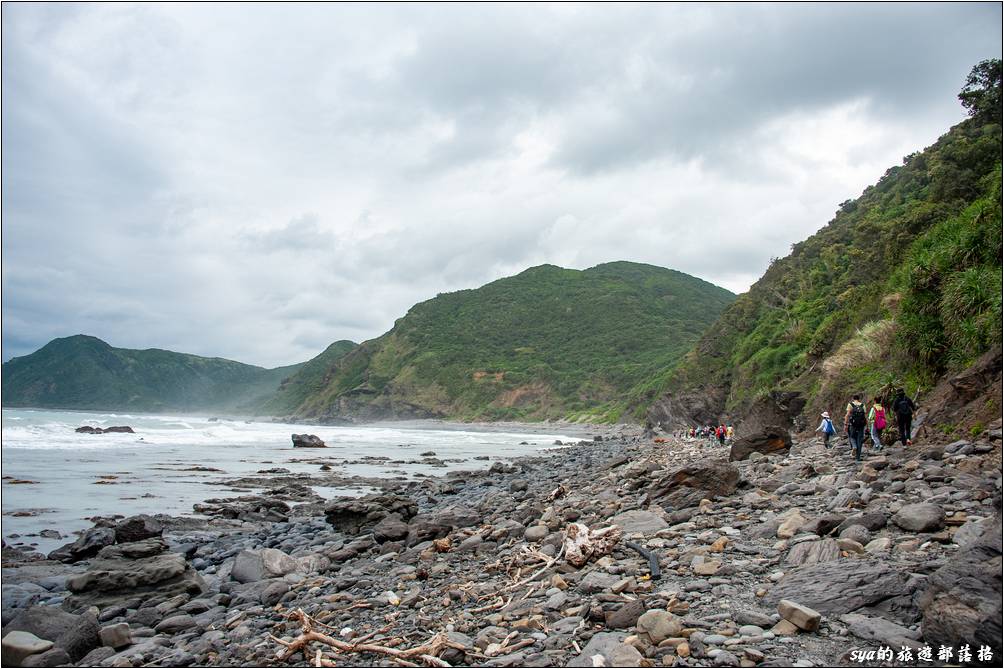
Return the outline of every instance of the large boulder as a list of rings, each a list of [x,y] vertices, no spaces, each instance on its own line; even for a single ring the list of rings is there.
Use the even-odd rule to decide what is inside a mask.
[[[166,545],[160,537],[142,541],[106,547],[90,564],[88,570],[67,579],[67,588],[73,593],[67,600],[67,605],[74,608],[93,605],[101,608],[139,597],[146,598],[158,597],[167,598],[182,594],[197,594],[203,591],[205,585],[201,577],[187,562],[183,555],[166,551]]]
[[[2,638],[2,662],[5,667],[20,667],[25,659],[32,655],[43,653],[53,647],[53,641],[42,639],[29,632],[23,631],[11,631]]]
[[[238,554],[231,572],[231,577],[241,583],[251,583],[271,578],[280,577],[298,570],[299,564],[295,559],[278,549],[267,548],[258,550],[244,550]]]
[[[814,541],[803,541],[794,545],[787,555],[786,562],[791,565],[815,564],[840,560],[840,548],[835,540],[828,538]]]
[[[247,495],[228,498],[213,498],[193,505],[194,511],[207,515],[252,522],[283,522],[287,520],[291,510],[290,505],[281,500],[261,495]]]
[[[97,620],[93,614],[75,615],[56,607],[44,606],[33,606],[18,614],[4,629],[5,636],[9,633],[15,631],[27,632],[41,639],[52,641],[55,647],[64,650],[74,662],[78,661],[93,649],[101,645]]]
[[[94,527],[83,532],[76,541],[56,549],[49,553],[49,559],[69,563],[76,562],[94,556],[104,547],[115,543],[116,537],[114,529],[106,527]]]
[[[767,455],[784,454],[790,451],[792,441],[788,430],[780,426],[769,426],[760,431],[734,441],[731,448],[729,457],[729,461],[742,461],[748,458],[755,452]]]
[[[326,506],[324,512],[327,521],[341,532],[351,535],[359,534],[363,529],[375,525],[389,515],[395,514],[403,521],[411,520],[418,512],[417,503],[410,498],[393,494],[373,494],[357,498],[338,500]]]
[[[127,518],[116,525],[114,529],[116,542],[122,544],[140,541],[161,536],[164,530],[163,523],[145,513]]]
[[[1002,549],[1001,517],[985,526],[985,533],[962,548],[942,567],[929,577],[927,589],[918,597],[918,604],[923,613],[922,630],[925,641],[933,645],[959,646],[965,644],[976,647],[987,645],[993,649],[995,659],[999,659],[1004,651],[1002,644]]]
[[[663,517],[653,512],[642,510],[631,510],[615,515],[609,519],[609,523],[620,526],[625,535],[639,534],[651,535],[670,526]]]
[[[859,559],[854,560],[842,559],[801,566],[791,570],[770,590],[765,599],[766,605],[775,605],[783,599],[796,601],[825,615],[834,616],[856,611],[861,608],[881,605],[911,609],[913,592],[923,583],[923,578],[895,568],[884,561]],[[904,617],[916,617],[917,611],[906,611]]]
[[[739,480],[739,469],[734,465],[723,460],[703,459],[675,469],[652,485],[645,499],[645,504],[657,503],[667,509],[676,509],[697,506],[702,499],[728,495],[734,492]]]
[[[382,543],[389,541],[399,541],[405,539],[408,535],[409,531],[409,527],[408,523],[404,522],[398,514],[393,513],[386,516],[375,525],[373,529],[373,537],[377,542]]]
[[[639,667],[643,657],[639,651],[630,645],[623,642],[628,636],[622,633],[608,632],[602,632],[593,635],[580,654],[569,662],[567,666],[572,667]]]
[[[325,448],[326,446],[325,442],[315,435],[307,434],[292,434],[291,436],[294,449],[295,448]]]
[[[893,523],[905,530],[915,532],[933,532],[942,529],[945,525],[945,514],[942,508],[934,504],[926,503],[917,503],[903,506],[892,518]]]
[[[786,431],[791,425],[800,430],[805,428],[802,424],[802,413],[807,401],[806,397],[797,391],[784,391],[774,390],[758,398],[743,415],[740,422],[742,434],[757,434],[766,430],[779,428]]]

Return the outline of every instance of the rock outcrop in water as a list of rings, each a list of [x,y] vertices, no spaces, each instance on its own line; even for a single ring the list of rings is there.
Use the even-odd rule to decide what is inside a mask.
[[[315,435],[307,434],[292,434],[291,439],[292,437],[293,448],[325,448],[326,446],[325,442]]]
[[[75,432],[79,433],[94,434],[119,433],[134,433],[132,426],[112,426],[104,428],[89,426],[82,426],[75,429]]]

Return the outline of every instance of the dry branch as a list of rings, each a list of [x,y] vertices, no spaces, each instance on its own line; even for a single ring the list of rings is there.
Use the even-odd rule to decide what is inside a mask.
[[[407,649],[391,648],[390,644],[402,644],[404,639],[392,639],[387,641],[387,645],[381,645],[359,641],[353,642],[345,642],[314,630],[314,625],[318,623],[301,609],[289,613],[288,619],[299,621],[303,630],[292,642],[269,635],[271,639],[283,646],[277,654],[277,659],[282,660],[302,651],[306,659],[310,657],[307,648],[310,643],[319,643],[342,653],[373,653],[387,656],[393,661],[404,666],[422,666],[410,660],[421,660],[426,666],[445,667],[451,666],[438,657],[444,650],[451,649],[466,651],[466,646],[450,640],[445,633],[440,632],[421,645]],[[318,650],[314,658],[316,666],[335,666],[335,664],[323,658]]]

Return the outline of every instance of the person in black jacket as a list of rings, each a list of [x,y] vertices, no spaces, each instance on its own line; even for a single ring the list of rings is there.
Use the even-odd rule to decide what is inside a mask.
[[[906,395],[903,388],[899,388],[892,406],[894,412],[896,416],[900,440],[904,446],[912,444],[911,436],[912,422],[912,418],[916,407],[913,401]]]

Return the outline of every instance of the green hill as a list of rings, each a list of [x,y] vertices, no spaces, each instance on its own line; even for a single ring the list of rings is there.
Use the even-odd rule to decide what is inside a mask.
[[[279,416],[290,413],[304,402],[307,397],[322,390],[328,381],[328,374],[336,360],[356,347],[356,343],[346,340],[340,340],[331,344],[319,355],[303,364],[291,375],[283,379],[274,393],[259,405],[260,413]]]
[[[976,110],[923,152],[912,154],[857,199],[842,203],[833,220],[813,236],[793,246],[790,256],[774,261],[764,275],[726,310],[678,368],[660,377],[638,403],[652,421],[669,425],[708,421],[725,415],[739,420],[772,391],[799,393],[806,400],[805,415],[816,415],[823,409],[840,412],[849,392],[873,393],[892,384],[903,384],[911,394],[928,391],[943,374],[959,371],[1001,341],[1001,157],[1000,103],[995,110]],[[1000,66],[997,62],[996,101],[1000,101]]]
[[[219,358],[209,358],[157,349],[137,350],[115,348],[93,336],[77,335],[54,340],[30,355],[11,359],[2,365],[2,402],[5,407],[23,406],[45,408],[157,411],[226,411],[256,414],[258,406],[275,393],[282,381],[302,366],[294,365],[270,370]]]
[[[468,420],[534,420],[559,417],[597,421],[617,421],[637,387],[666,368],[672,368],[735,296],[723,289],[683,273],[648,265],[616,261],[581,271],[543,265],[475,289],[443,294],[414,306],[387,334],[365,343],[332,363],[327,369],[305,368],[289,381],[298,385],[301,374],[324,379],[323,387],[307,395],[292,413],[306,418],[367,420],[394,417],[444,417]]]

